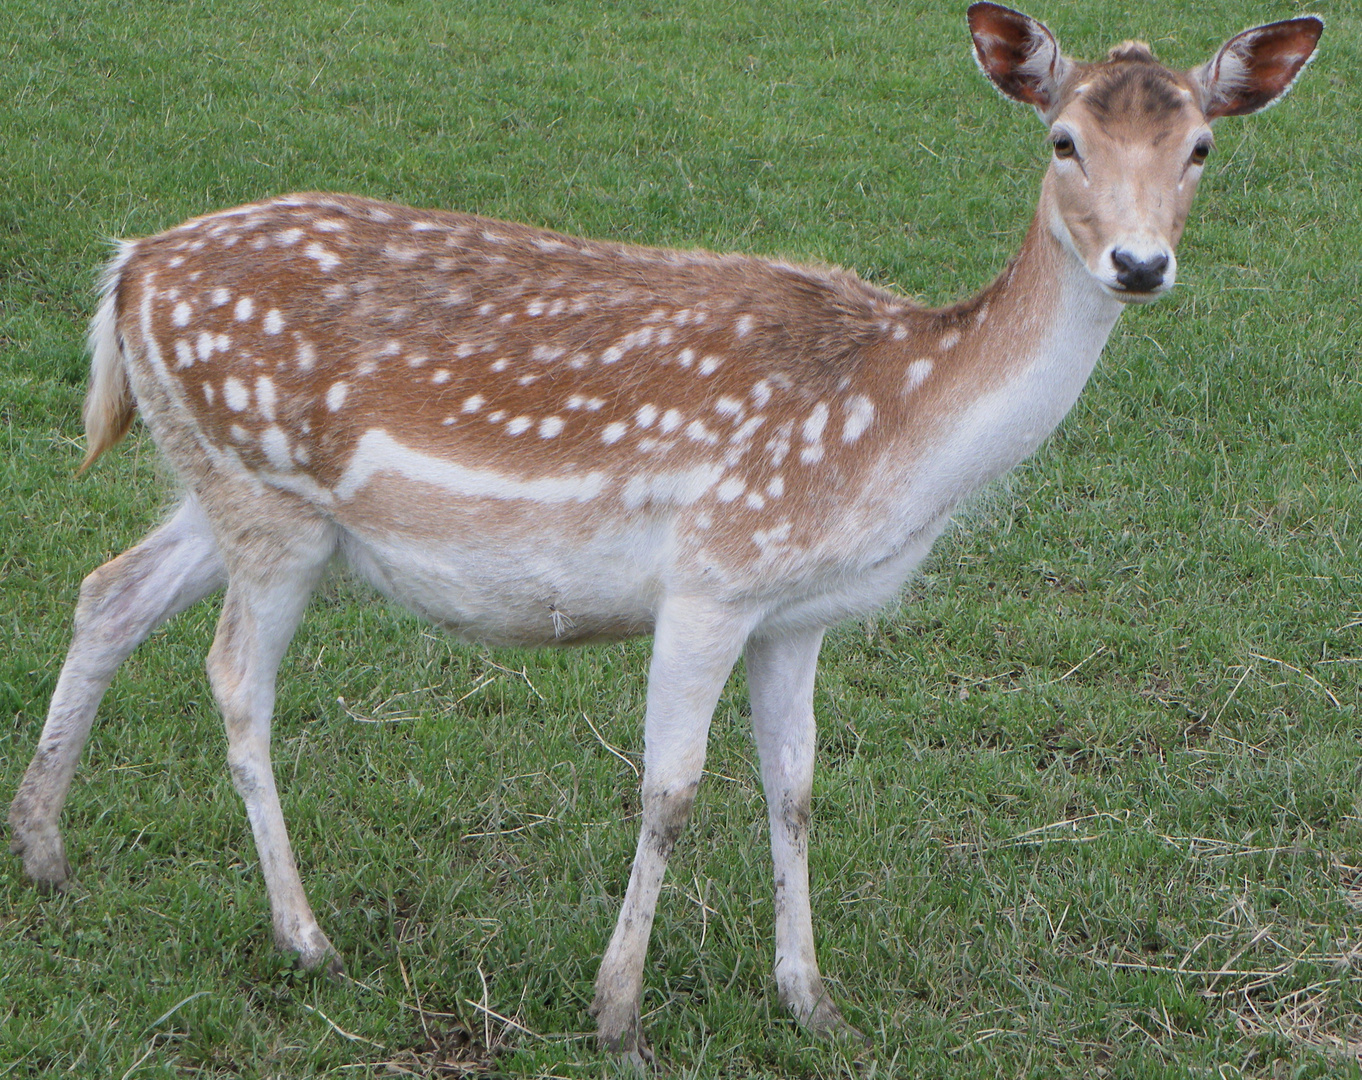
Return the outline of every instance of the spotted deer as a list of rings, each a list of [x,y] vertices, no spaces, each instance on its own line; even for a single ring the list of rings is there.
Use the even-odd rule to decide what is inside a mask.
[[[225,586],[225,599],[206,667],[227,728],[229,768],[253,830],[279,944],[308,968],[339,967],[338,955],[310,911],[287,835],[268,752],[276,672],[310,595],[336,560],[387,596],[462,637],[492,644],[561,645],[651,633],[640,835],[617,926],[599,968],[593,1009],[603,1046],[637,1061],[650,1057],[638,1016],[646,949],[664,870],[697,795],[713,708],[737,658],[745,660],[775,871],[775,979],[780,999],[812,1033],[857,1035],[828,994],[815,957],[806,860],[815,741],[813,679],[825,628],[885,603],[923,560],[959,502],[1029,455],[1072,407],[1124,305],[1152,301],[1174,286],[1176,246],[1212,143],[1211,121],[1257,111],[1284,95],[1313,53],[1323,22],[1309,15],[1241,32],[1196,70],[1170,71],[1141,42],[1124,42],[1099,63],[1071,61],[1041,23],[993,3],[975,3],[967,12],[976,62],[998,90],[1040,114],[1053,152],[1021,251],[993,283],[967,302],[929,310],[839,269],[572,238],[529,226],[332,194],[290,195],[203,216],[153,237],[124,243],[108,269],[90,335],[92,374],[84,415],[91,462],[117,442],[139,412],[184,491],[169,521],[83,581],[71,644],[34,757],[11,808],[12,847],[38,885],[63,887],[71,876],[57,820],[98,704],[119,664],[162,622]]]

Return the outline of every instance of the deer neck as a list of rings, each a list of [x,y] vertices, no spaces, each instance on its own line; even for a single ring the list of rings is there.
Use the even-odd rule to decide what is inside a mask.
[[[917,511],[937,517],[1030,455],[1071,409],[1090,374],[1124,305],[1104,293],[1066,242],[1047,176],[1036,215],[1018,255],[990,286],[969,302],[932,312],[922,335],[901,348],[893,364],[903,372],[907,408],[897,453]]]

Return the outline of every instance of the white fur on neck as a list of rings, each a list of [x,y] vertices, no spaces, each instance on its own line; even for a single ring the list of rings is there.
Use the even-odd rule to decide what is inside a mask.
[[[1057,243],[1049,254],[1058,279],[1049,326],[1029,356],[1013,366],[1015,374],[1000,386],[969,403],[953,420],[910,482],[906,501],[932,515],[943,513],[1032,454],[1072,408],[1091,373],[1123,306],[1105,293],[1072,253]]]

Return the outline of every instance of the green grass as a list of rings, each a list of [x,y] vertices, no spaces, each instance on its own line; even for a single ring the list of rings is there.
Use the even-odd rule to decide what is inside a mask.
[[[1225,120],[1180,252],[1182,285],[1165,302],[1124,316],[1083,399],[1039,455],[974,506],[942,542],[899,609],[831,633],[823,655],[812,868],[820,959],[850,1019],[873,1036],[876,1077],[1354,1077],[1362,1026],[1362,693],[1362,375],[1359,371],[1359,21],[1354,6],[1328,2],[1322,55],[1283,105],[1257,118]],[[11,0],[0,30],[0,415],[3,419],[0,803],[9,799],[32,751],[64,649],[79,578],[155,524],[170,499],[167,478],[140,434],[79,480],[83,328],[108,237],[150,233],[204,211],[292,189],[328,188],[479,212],[596,236],[832,261],[934,303],[980,288],[1016,248],[1031,214],[1045,152],[1033,113],[1000,100],[973,69],[961,12],[925,2],[617,4],[365,2],[293,4]],[[315,911],[348,963],[349,982],[300,976],[271,949],[265,892],[202,667],[217,607],[208,602],[162,631],[125,665],[106,699],[63,820],[81,888],[39,898],[11,858],[0,876],[0,1077],[600,1075],[585,1008],[633,856],[637,779],[604,741],[637,759],[647,643],[525,655],[461,647],[336,581],[314,605],[282,672],[274,751],[287,817]],[[654,1045],[676,1076],[831,1077],[855,1071],[838,1049],[811,1045],[774,1002],[769,855],[740,674],[716,715],[707,780],[659,904],[644,1005]],[[1080,57],[1141,35],[1172,63],[1197,64],[1243,25],[1291,14],[1292,5],[1158,0],[1117,12],[1053,0],[1033,8]]]

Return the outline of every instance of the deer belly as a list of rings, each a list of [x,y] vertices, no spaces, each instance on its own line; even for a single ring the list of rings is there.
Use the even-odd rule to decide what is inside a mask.
[[[580,522],[547,520],[508,522],[505,507],[489,506],[480,514],[465,507],[449,510],[441,536],[432,536],[427,529],[389,528],[382,532],[360,526],[348,526],[341,542],[341,556],[359,575],[387,597],[462,638],[491,644],[536,646],[620,639],[650,632],[665,570],[661,553],[668,545],[649,528],[624,531],[607,527],[582,531]],[[494,525],[477,518],[495,515],[504,519]]]

